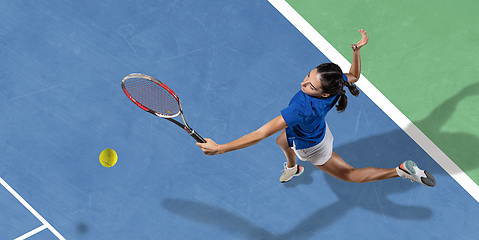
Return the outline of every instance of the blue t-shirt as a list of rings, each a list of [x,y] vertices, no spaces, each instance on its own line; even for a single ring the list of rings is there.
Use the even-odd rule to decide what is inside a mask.
[[[326,127],[325,116],[329,112],[339,99],[340,94],[327,98],[318,98],[309,96],[300,90],[291,100],[288,107],[282,110],[281,114],[287,125],[286,132],[289,146],[292,147],[294,142],[296,149],[303,149],[311,147],[319,143],[323,140]]]

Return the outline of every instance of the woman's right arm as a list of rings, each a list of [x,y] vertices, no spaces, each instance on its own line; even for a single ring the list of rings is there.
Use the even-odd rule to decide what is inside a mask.
[[[227,152],[236,150],[248,147],[255,144],[279,131],[280,131],[287,127],[287,125],[282,116],[280,115],[264,125],[260,128],[255,131],[248,134],[238,139],[228,143],[220,145],[216,144],[213,140],[209,139],[204,139],[208,142],[204,143],[196,143],[197,146],[199,146],[205,155],[211,155],[222,154]]]

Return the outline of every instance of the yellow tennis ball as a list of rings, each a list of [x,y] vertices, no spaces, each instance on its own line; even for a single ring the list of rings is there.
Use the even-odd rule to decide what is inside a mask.
[[[108,149],[105,149],[100,153],[99,160],[101,164],[105,167],[111,167],[115,165],[117,161],[118,157],[116,152],[112,149],[106,148]]]

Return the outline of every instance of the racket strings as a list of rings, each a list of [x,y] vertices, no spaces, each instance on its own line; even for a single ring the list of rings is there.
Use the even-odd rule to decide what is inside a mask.
[[[173,116],[177,114],[180,110],[178,102],[173,95],[164,88],[158,84],[149,80],[144,79],[140,78],[132,78],[124,82],[125,87],[130,95],[138,102],[148,108],[160,114],[167,116]]]

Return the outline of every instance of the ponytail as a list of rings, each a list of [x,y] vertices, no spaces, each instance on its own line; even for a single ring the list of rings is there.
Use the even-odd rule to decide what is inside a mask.
[[[339,98],[338,103],[336,106],[336,108],[337,112],[341,113],[342,111],[343,113],[347,106],[348,101],[344,90],[342,89],[341,88],[340,94],[341,94]]]
[[[348,83],[350,82],[344,81],[344,84],[347,88],[348,86],[349,91],[353,96],[357,97],[360,93],[360,92],[356,86],[357,85],[352,84]]]
[[[343,87],[341,87],[340,93],[341,95],[336,106],[336,110],[341,113],[342,112],[346,109],[348,101],[347,98],[347,96],[344,89],[342,88],[345,86],[347,87],[349,91],[353,96],[357,97],[359,94],[360,93],[358,89],[354,84],[350,84],[348,81],[344,81],[343,79],[340,80],[344,83],[340,83]]]

